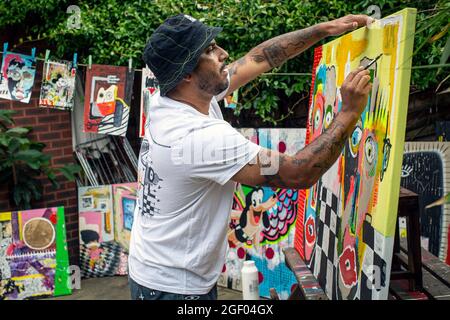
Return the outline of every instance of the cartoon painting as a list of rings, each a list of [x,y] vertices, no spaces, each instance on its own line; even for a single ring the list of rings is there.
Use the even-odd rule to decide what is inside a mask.
[[[381,58],[369,68],[373,86],[363,113],[337,161],[320,179],[316,185],[306,191],[300,202],[303,212],[297,222],[295,247],[314,274],[330,299],[387,299],[400,184],[400,176],[404,142],[416,9],[405,9],[373,24],[370,28],[364,27],[336,39],[315,49],[307,135],[307,145],[327,129],[334,117],[343,108],[339,89],[348,73],[360,66],[365,66],[380,54]]]
[[[49,60],[44,62],[43,73],[39,106],[64,110],[72,110],[74,103],[74,94],[75,84],[76,68],[74,67],[72,62],[66,61],[59,61]]]
[[[35,50],[34,48],[31,56],[7,51],[7,44],[4,45],[2,64],[0,75],[0,98],[23,102],[24,103],[29,103],[31,97],[35,76],[36,66],[36,62],[34,54]]]
[[[220,285],[241,291],[241,269],[245,260],[254,260],[259,271],[260,289],[260,296],[270,297],[269,288],[275,288],[282,299],[287,299],[291,291],[291,287],[296,283],[295,277],[285,264],[282,249],[294,245],[295,223],[297,216],[299,190],[282,189],[265,187],[252,187],[239,184],[235,192],[228,233],[229,248],[225,265],[219,281]],[[292,155],[304,147],[306,130],[302,129],[240,129],[241,133],[249,140],[267,148],[276,150],[282,153]]]
[[[420,218],[422,245],[429,251],[443,261],[448,260],[448,256],[449,240],[447,236],[450,220],[450,205],[448,204],[433,206],[427,209],[425,207],[433,203],[450,192],[450,178],[447,174],[447,169],[450,168],[450,142],[407,142],[405,145],[405,152],[403,160],[401,185],[406,188],[418,194],[421,199]]]
[[[0,299],[9,300],[18,300],[42,297],[66,295],[71,293],[69,274],[69,265],[63,207],[0,213]]]
[[[158,92],[159,89],[157,80],[151,70],[147,66],[142,69],[142,74],[141,97],[140,120],[140,128],[139,137],[143,137],[145,133],[145,127],[147,119],[147,115],[151,104],[151,97]]]
[[[83,132],[88,132],[102,134],[125,136],[127,130],[130,110],[130,105],[134,75],[134,72],[126,67],[120,67],[101,65],[92,65],[91,68],[87,68],[86,77],[85,103],[84,116],[84,128]]]
[[[225,108],[236,109],[238,102],[238,90],[236,90],[230,95],[225,97],[224,100],[224,106]]]

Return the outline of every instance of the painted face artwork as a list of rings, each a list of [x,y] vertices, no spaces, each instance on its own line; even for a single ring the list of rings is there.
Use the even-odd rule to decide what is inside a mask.
[[[426,209],[425,207],[440,199],[450,192],[448,183],[449,179],[446,169],[450,166],[450,142],[434,142],[405,142],[405,154],[403,160],[401,185],[409,190],[421,195],[421,234],[422,246],[441,260],[449,264],[450,258],[448,253],[450,248],[449,244],[448,229],[450,225],[450,204],[445,203],[441,205],[437,205]]]
[[[43,76],[39,106],[42,107],[53,108],[63,110],[73,110],[76,69],[72,66],[72,62],[66,61],[49,61],[44,62]]]
[[[400,167],[402,159],[408,92],[401,89],[409,86],[411,57],[415,20],[415,9],[406,9],[377,22],[376,26],[356,30],[315,49],[313,74],[307,130],[307,144],[311,143],[328,128],[342,108],[341,86],[348,73],[360,66],[366,66],[376,57],[382,53],[381,58],[369,67],[372,86],[365,108],[337,160],[312,188],[303,193],[299,205],[303,210],[297,223],[295,247],[314,274],[330,299],[387,299],[389,280],[381,281],[377,288],[366,279],[389,279],[399,191]]]
[[[28,103],[31,97],[31,94],[34,83],[35,73],[35,57],[9,52],[6,52],[3,57],[1,70],[0,93],[0,98],[1,98]]]
[[[131,72],[127,67],[118,67],[102,65],[92,65],[90,69],[88,68],[86,75],[84,122],[83,132],[114,135],[125,136],[127,130],[130,111],[129,105],[131,100],[132,86],[135,72]]]
[[[260,282],[259,288],[261,296],[270,297],[270,288],[275,288],[280,296],[285,299],[289,296],[293,285],[296,281],[292,273],[285,264],[282,249],[293,244],[298,210],[299,190],[262,187],[263,188],[240,185],[235,190],[232,210],[227,235],[229,248],[225,264],[219,281],[220,285],[240,290],[241,270],[244,260],[253,260],[260,272],[259,278]],[[262,146],[289,155],[293,155],[304,146],[305,129],[240,129],[241,134],[249,140]]]

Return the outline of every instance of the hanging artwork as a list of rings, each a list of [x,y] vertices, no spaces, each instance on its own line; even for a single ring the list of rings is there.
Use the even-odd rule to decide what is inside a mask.
[[[450,176],[447,175],[447,169],[450,168],[450,142],[407,142],[405,145],[405,152],[403,161],[401,185],[406,188],[418,194],[421,199],[421,206],[420,210],[421,214],[420,220],[422,244],[427,250],[444,261],[446,261],[448,252],[449,242],[447,235],[450,219],[450,204],[445,203],[441,205],[433,206],[427,209],[425,208],[450,192]]]
[[[416,9],[406,9],[378,21],[371,26],[358,29],[315,49],[307,133],[307,145],[313,141],[326,130],[343,105],[339,90],[347,74],[359,66],[365,66],[382,53],[381,58],[369,67],[372,85],[366,107],[337,161],[301,199],[299,204],[303,211],[296,225],[296,248],[311,270],[330,299],[387,299],[396,222],[407,112]]]
[[[139,137],[143,137],[145,133],[145,127],[147,119],[147,115],[150,107],[151,101],[151,97],[159,91],[158,83],[156,78],[150,69],[146,65],[146,67],[142,69],[142,74],[141,97],[140,120],[140,128]]]
[[[134,71],[126,67],[121,67],[102,65],[92,65],[86,72],[85,106],[84,111],[84,128],[83,132],[114,135],[125,136],[128,124],[131,98],[134,75]]]
[[[219,280],[219,284],[237,290],[241,290],[241,269],[245,260],[254,260],[260,273],[259,277],[260,281],[259,287],[260,295],[266,297],[270,296],[269,288],[275,288],[282,299],[286,299],[291,292],[291,288],[296,282],[294,275],[286,266],[282,249],[294,246],[295,224],[297,216],[299,194],[298,190],[263,187],[252,187],[239,184],[235,192],[228,233],[229,248],[224,268]],[[304,146],[306,129],[240,129],[241,133],[249,140],[266,148],[275,150],[289,155],[293,155]]]
[[[43,75],[39,105],[41,107],[45,107],[63,110],[72,110],[74,103],[74,94],[75,84],[76,68],[74,67],[72,62],[66,61],[48,60],[44,62]]]
[[[24,103],[29,103],[34,83],[36,67],[35,53],[35,49],[32,50],[32,55],[30,56],[7,51],[8,47],[6,43],[4,46],[2,63],[0,75],[0,98],[23,102]]]
[[[33,298],[66,295],[71,293],[69,274],[69,265],[63,207],[0,213],[0,299],[13,300],[31,299]]]

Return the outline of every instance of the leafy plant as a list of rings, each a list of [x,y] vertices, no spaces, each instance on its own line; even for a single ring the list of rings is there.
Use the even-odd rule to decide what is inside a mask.
[[[87,63],[90,54],[94,63],[118,65],[128,65],[128,58],[133,58],[135,67],[143,67],[142,52],[147,40],[155,29],[169,16],[183,12],[191,15],[211,25],[224,27],[217,40],[219,44],[229,52],[231,61],[238,58],[258,44],[277,35],[350,14],[371,14],[366,10],[375,2],[368,0],[328,0],[324,1],[260,0],[155,0],[151,1],[139,0],[34,0],[8,0],[0,2],[0,30],[5,29],[15,36],[9,43],[18,50],[23,46],[43,41],[57,58],[71,59],[74,52],[78,52],[80,63]],[[267,123],[275,125],[281,121],[303,96],[308,95],[311,78],[310,74],[314,51],[310,49],[298,57],[287,62],[273,73],[302,73],[297,76],[279,74],[256,79],[241,89],[236,115],[242,112],[254,114]],[[437,64],[441,61],[444,51],[448,52],[446,41],[448,34],[444,29],[449,20],[449,0],[379,0],[375,3],[381,10],[382,18],[406,7],[415,7],[418,11],[415,44],[416,53],[412,65],[419,66]],[[436,75],[436,69],[413,69],[411,84],[420,90],[435,86],[447,78],[444,71]],[[72,14],[65,11],[73,3],[80,8],[80,28],[70,28],[67,23]],[[433,38],[441,32],[443,36]],[[43,49],[38,55],[44,56]]]
[[[10,200],[11,204],[19,209],[30,209],[32,201],[41,199],[42,195],[42,188],[41,177],[45,175],[56,189],[59,185],[57,178],[57,173],[60,172],[70,181],[76,180],[74,174],[80,171],[80,167],[72,163],[60,168],[52,168],[50,165],[51,156],[44,153],[45,144],[33,141],[29,139],[30,128],[20,127],[8,127],[15,124],[12,118],[14,111],[10,110],[0,110],[0,184],[8,186],[10,193]]]

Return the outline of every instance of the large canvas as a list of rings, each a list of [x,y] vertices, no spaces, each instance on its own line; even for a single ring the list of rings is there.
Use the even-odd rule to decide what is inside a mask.
[[[307,145],[324,132],[342,106],[339,89],[348,73],[360,66],[365,66],[378,55],[383,54],[379,60],[369,68],[373,85],[366,107],[337,161],[305,195],[300,204],[303,210],[296,229],[296,248],[309,266],[330,299],[387,299],[398,203],[408,100],[416,9],[405,9],[377,22],[369,28],[361,28],[334,40],[315,49],[307,135]]]
[[[147,119],[147,115],[149,110],[151,101],[151,97],[159,91],[158,83],[156,78],[152,72],[148,67],[142,68],[141,98],[140,119],[140,126],[139,137],[143,137],[145,133],[145,127]]]
[[[446,203],[442,205],[434,206],[428,209],[426,207],[450,192],[450,176],[448,175],[450,166],[450,142],[407,142],[405,145],[405,152],[403,160],[402,175],[401,185],[406,188],[418,194],[421,199],[421,206],[420,210],[421,214],[421,234],[423,246],[433,254],[437,256],[443,261],[448,260],[448,250],[449,246],[448,231],[450,220],[450,205]]]
[[[73,65],[73,62],[48,60],[44,62],[43,75],[39,105],[41,107],[45,107],[63,110],[72,110],[74,103],[74,95],[75,83],[76,69]]]
[[[29,103],[31,97],[36,71],[36,61],[34,55],[29,56],[4,50],[0,75],[0,98],[23,102],[24,103]]]
[[[130,105],[134,75],[134,71],[124,67],[119,67],[103,65],[92,65],[86,72],[85,106],[84,111],[84,128],[83,132],[114,135],[125,136],[127,130],[130,111]]]
[[[83,278],[107,276],[112,276],[118,274],[123,274],[124,254],[123,250],[119,244],[114,241],[114,213],[112,188],[109,184],[108,186],[86,187],[79,187],[78,191],[79,209],[80,254],[80,262],[81,274]]]
[[[295,224],[297,214],[299,195],[297,190],[271,188],[267,187],[260,188],[238,185],[235,192],[228,233],[229,248],[224,268],[219,280],[219,284],[237,290],[241,290],[241,269],[245,260],[254,260],[259,272],[260,288],[260,295],[266,297],[270,296],[269,288],[275,288],[282,299],[287,299],[296,280],[292,272],[286,266],[282,248],[294,246]],[[241,129],[240,132],[248,139],[264,147],[292,155],[304,147],[306,129]]]
[[[33,299],[39,297],[57,296],[71,294],[71,289],[69,275],[69,265],[63,207],[50,208],[0,213],[0,299],[11,300]]]

